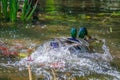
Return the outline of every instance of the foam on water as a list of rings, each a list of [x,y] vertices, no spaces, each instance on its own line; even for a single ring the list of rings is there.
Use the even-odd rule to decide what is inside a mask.
[[[52,49],[49,46],[48,42],[44,43],[43,45],[39,46],[37,50],[31,54],[31,56],[22,59],[18,62],[14,63],[15,66],[23,66],[19,68],[21,69],[19,70],[23,70],[25,66],[26,68],[28,64],[29,65],[30,65],[33,72],[35,72],[36,76],[40,76],[38,75],[43,74],[47,77],[48,75],[51,80],[52,78],[48,69],[56,69],[60,72],[68,72],[72,73],[71,77],[74,76],[82,76],[89,75],[93,73],[106,75],[111,76],[115,79],[120,79],[120,72],[118,72],[115,68],[111,67],[109,62],[112,60],[112,57],[110,53],[108,48],[105,43],[105,40],[103,40],[103,44],[102,48],[104,52],[105,53],[90,53],[86,52],[82,53],[75,53],[71,54],[71,52],[67,49],[69,48],[64,47]],[[61,76],[65,78],[67,77],[63,76]]]

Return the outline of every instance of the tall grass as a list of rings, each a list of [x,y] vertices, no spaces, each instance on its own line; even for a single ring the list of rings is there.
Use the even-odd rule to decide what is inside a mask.
[[[1,11],[4,16],[4,18],[8,20],[8,19],[13,22],[15,22],[17,19],[17,14],[18,10],[20,3],[19,5],[19,0],[0,0],[1,3],[2,1],[2,11]],[[22,21],[26,21],[30,20],[37,6],[38,0],[34,3],[36,4],[33,4],[32,0],[24,0],[23,3],[22,12],[21,19]]]
[[[25,21],[31,20],[30,19],[33,14],[33,13],[35,10],[37,6],[38,0],[36,1],[34,5],[31,4],[33,4],[32,1],[32,0],[31,1],[30,3],[29,0],[25,0],[23,6],[21,19]]]
[[[18,5],[18,0],[9,0],[10,2],[10,20],[13,21],[11,22],[16,21],[17,17]]]
[[[7,11],[8,5],[8,0],[1,0],[2,2],[2,12],[6,20],[7,19],[9,18],[8,13],[8,9]]]
[[[13,22],[14,20],[15,22],[17,18],[18,4],[18,0],[1,0],[2,4],[2,14],[3,14],[5,19],[8,20],[8,19]]]

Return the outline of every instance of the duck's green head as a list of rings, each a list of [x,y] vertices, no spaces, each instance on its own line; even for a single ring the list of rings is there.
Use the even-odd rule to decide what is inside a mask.
[[[88,32],[86,28],[85,27],[81,27],[79,30],[78,35],[79,38],[84,38],[87,34],[88,36]]]
[[[77,29],[75,28],[71,28],[71,36],[72,38],[76,38],[77,36]]]

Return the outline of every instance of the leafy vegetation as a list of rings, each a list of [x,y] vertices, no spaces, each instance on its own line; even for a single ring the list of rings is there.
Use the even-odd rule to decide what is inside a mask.
[[[15,22],[17,19],[17,15],[20,4],[21,5],[18,0],[2,0],[2,11],[1,11],[4,16],[5,20],[9,20],[13,22]],[[21,20],[26,21],[30,20],[32,15],[33,15],[34,10],[35,11],[38,1],[39,0],[36,1],[34,5],[31,4],[33,4],[32,1],[32,0],[31,1],[30,3],[29,0],[24,0],[22,10]]]
[[[9,2],[10,10],[10,21],[14,22],[15,20],[16,22],[17,17],[18,5],[18,0],[11,0],[9,1],[10,3]]]
[[[2,11],[6,20],[7,19],[9,18],[8,13],[7,6],[8,8],[8,0],[2,0]]]
[[[25,21],[31,20],[30,19],[37,6],[38,0],[36,2],[33,7],[32,4],[32,0],[29,2],[29,0],[25,0],[23,6],[21,19]]]

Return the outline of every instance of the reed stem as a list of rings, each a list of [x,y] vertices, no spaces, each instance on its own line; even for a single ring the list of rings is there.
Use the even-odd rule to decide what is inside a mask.
[[[23,6],[22,14],[21,19],[22,20],[26,21],[30,20],[30,19],[34,12],[37,6],[38,0],[36,2],[33,7],[32,4],[33,4],[32,1],[30,3],[29,0],[25,0]]]
[[[2,12],[5,17],[5,19],[8,19],[8,10],[7,12],[8,4],[8,0],[2,0]]]
[[[29,76],[29,80],[32,80],[32,75],[30,67],[30,65],[28,65],[28,70]]]

